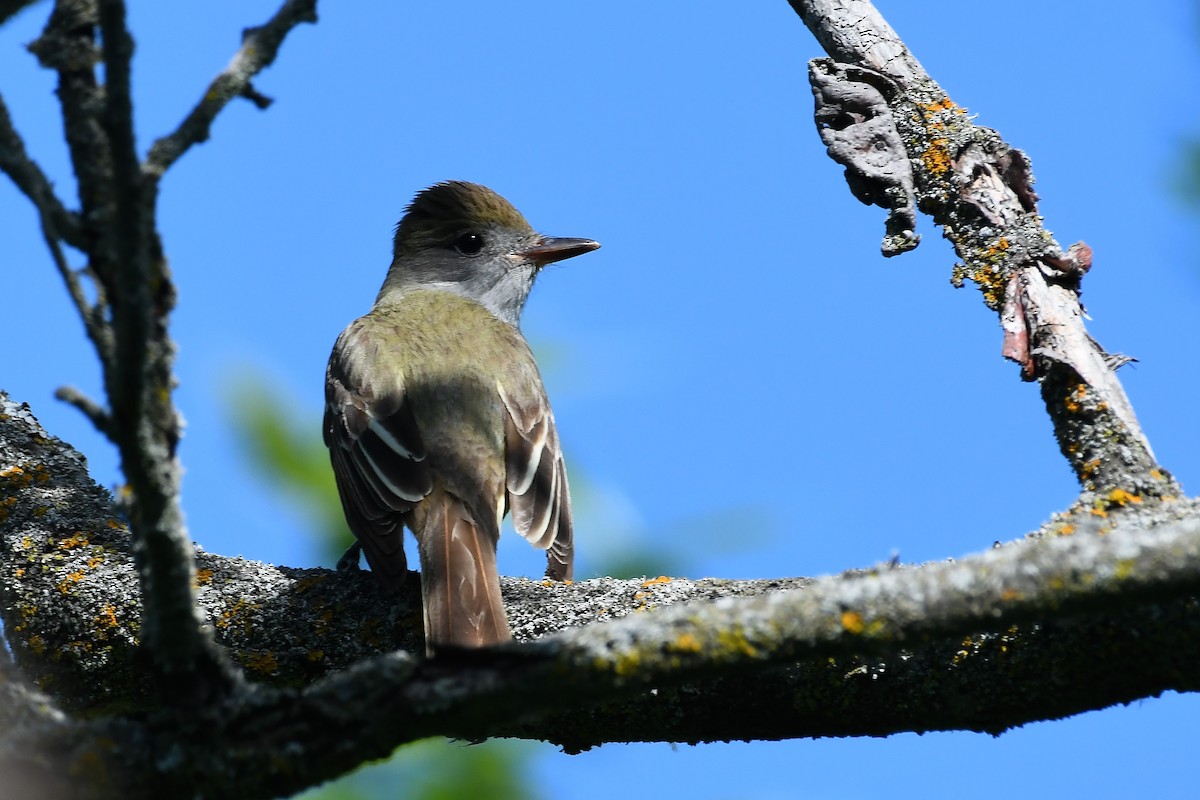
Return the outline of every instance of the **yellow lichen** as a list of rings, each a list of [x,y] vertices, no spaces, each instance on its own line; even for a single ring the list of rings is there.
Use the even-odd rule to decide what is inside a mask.
[[[231,604],[229,606],[214,623],[216,627],[224,629],[229,627],[235,617],[240,616],[244,610],[257,608],[256,604],[249,603],[243,599],[239,598]],[[247,618],[243,622],[244,626],[248,631],[252,623],[251,619]]]
[[[610,664],[613,670],[617,675],[624,676],[635,675],[639,671],[641,663],[641,657],[639,653],[635,652],[626,653]],[[600,660],[597,665],[604,665],[604,661]]]
[[[245,667],[250,671],[266,675],[273,674],[278,671],[279,666],[276,658],[274,654],[268,651],[252,653],[245,654],[242,660]]]
[[[717,642],[721,649],[729,653],[738,653],[755,658],[759,652],[746,638],[740,630],[728,630],[724,629],[718,632]]]
[[[678,637],[675,641],[668,643],[668,649],[675,652],[698,653],[702,651],[702,645],[700,640],[692,633],[684,633]]]

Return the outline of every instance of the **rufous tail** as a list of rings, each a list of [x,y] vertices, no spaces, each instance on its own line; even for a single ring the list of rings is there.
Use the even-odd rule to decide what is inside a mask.
[[[415,517],[419,546],[426,646],[427,653],[432,655],[439,646],[480,647],[508,641],[511,635],[501,596],[496,559],[498,531],[491,531],[476,522],[471,511],[462,501],[438,487],[422,501]]]

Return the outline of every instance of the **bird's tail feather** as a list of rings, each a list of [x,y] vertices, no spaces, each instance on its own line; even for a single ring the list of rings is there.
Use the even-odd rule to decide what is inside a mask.
[[[424,501],[417,538],[419,542],[426,645],[427,653],[432,654],[439,646],[478,647],[509,641],[511,635],[501,596],[496,559],[498,531],[492,532],[477,523],[470,509],[460,500],[447,492],[436,489]]]

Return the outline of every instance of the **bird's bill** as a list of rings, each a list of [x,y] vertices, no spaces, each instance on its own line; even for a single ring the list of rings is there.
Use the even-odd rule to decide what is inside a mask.
[[[533,246],[521,252],[520,255],[540,266],[574,257],[598,249],[601,245],[593,240],[581,238],[549,237],[544,237]]]

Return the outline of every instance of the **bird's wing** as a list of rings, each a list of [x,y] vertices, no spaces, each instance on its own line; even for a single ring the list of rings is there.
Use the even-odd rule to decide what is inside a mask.
[[[534,380],[498,381],[497,389],[505,409],[506,486],[515,530],[536,547],[547,550],[547,576],[557,580],[570,580],[573,575],[573,525],[566,471],[553,416],[536,368],[532,367]],[[534,365],[530,355],[529,364]]]
[[[377,351],[368,327],[359,319],[338,337],[327,370],[324,433],[345,514],[353,533],[362,545],[371,566],[391,588],[404,579],[406,564],[403,546],[403,514],[430,492],[432,482],[424,448],[398,369],[378,375],[378,362],[369,382],[354,359]]]

